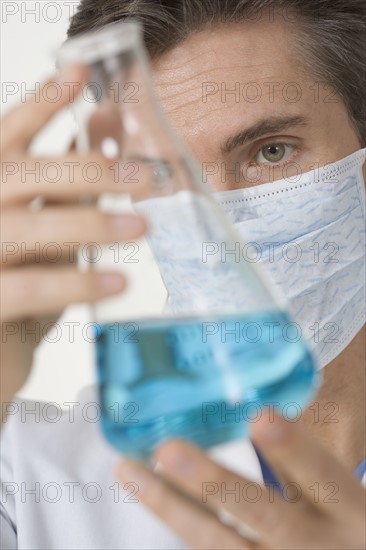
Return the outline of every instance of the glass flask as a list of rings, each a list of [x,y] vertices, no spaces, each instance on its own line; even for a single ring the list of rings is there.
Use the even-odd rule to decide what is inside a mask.
[[[116,243],[95,249],[93,258],[87,258],[91,269],[120,269],[127,272],[129,291],[92,305],[96,331],[96,352],[103,432],[112,445],[122,452],[137,459],[148,460],[155,448],[168,438],[183,438],[207,448],[250,435],[250,425],[261,415],[262,407],[271,405],[287,416],[298,415],[300,409],[309,403],[319,385],[319,375],[306,343],[297,335],[295,322],[289,318],[283,298],[276,295],[256,265],[229,253],[241,239],[217,204],[210,188],[203,183],[198,165],[164,115],[156,93],[140,25],[134,21],[115,23],[68,41],[59,53],[59,66],[81,62],[89,67],[88,91],[82,94],[75,111],[79,121],[79,151],[87,151],[92,141],[115,161],[115,175],[134,186],[129,195],[121,193],[101,197],[100,208],[112,213],[131,209],[144,215],[148,225],[147,236],[136,243]]]

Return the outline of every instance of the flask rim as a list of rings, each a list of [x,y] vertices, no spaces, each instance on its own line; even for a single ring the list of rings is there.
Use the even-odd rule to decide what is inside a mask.
[[[67,40],[61,47],[57,55],[56,64],[58,68],[74,63],[79,63],[90,64],[108,57],[135,48],[141,44],[143,24],[133,18],[128,21],[121,21],[113,22],[93,30],[85,32]]]

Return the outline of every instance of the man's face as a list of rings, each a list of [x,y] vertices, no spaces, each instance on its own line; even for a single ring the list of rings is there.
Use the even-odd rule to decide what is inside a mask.
[[[360,144],[343,103],[333,90],[322,82],[317,82],[302,65],[294,50],[293,32],[287,25],[276,22],[259,22],[261,23],[222,26],[193,35],[178,47],[153,62],[154,75],[164,110],[173,125],[184,139],[201,166],[204,181],[209,180],[218,191],[251,186],[289,177],[341,159],[360,148]]]

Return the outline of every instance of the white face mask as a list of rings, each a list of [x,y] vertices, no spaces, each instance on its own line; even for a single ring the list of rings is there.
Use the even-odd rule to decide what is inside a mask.
[[[333,164],[287,180],[280,180],[250,188],[214,193],[214,197],[224,210],[243,242],[236,242],[237,263],[243,257],[254,264],[260,265],[276,289],[280,299],[285,302],[292,318],[300,326],[303,337],[307,340],[320,368],[332,361],[352,340],[365,322],[365,193],[362,168],[366,155],[365,148]],[[184,313],[187,303],[186,297],[188,287],[190,299],[199,302],[209,297],[210,302],[225,309],[225,304],[234,301],[241,307],[240,297],[232,284],[225,284],[219,279],[208,280],[208,270],[200,270],[198,261],[193,269],[185,258],[185,251],[193,249],[195,236],[188,220],[185,234],[174,232],[174,216],[182,214],[183,203],[175,204],[174,195],[169,198],[147,200],[139,204],[139,211],[150,214],[150,219],[157,226],[151,245],[169,295],[168,308],[176,314]]]
[[[301,327],[303,335],[307,339],[320,367],[324,367],[343,351],[362,327],[365,321],[365,192],[362,166],[366,157],[366,148],[335,163],[288,180],[281,180],[251,188],[214,193],[216,199],[244,240],[243,250],[248,260],[259,263],[277,289],[287,300],[290,314]]]

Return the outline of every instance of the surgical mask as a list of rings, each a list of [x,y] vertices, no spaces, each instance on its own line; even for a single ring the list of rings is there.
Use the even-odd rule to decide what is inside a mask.
[[[202,260],[212,260],[215,255],[223,262],[228,254],[237,256],[237,261],[245,260],[260,266],[274,286],[281,301],[285,301],[290,315],[296,322],[301,335],[307,340],[319,368],[324,367],[346,348],[365,322],[365,193],[362,169],[366,154],[365,148],[335,163],[286,180],[280,180],[255,187],[214,193],[215,197],[236,229],[242,240],[231,244],[229,249],[222,250],[221,243],[206,242]],[[164,258],[158,253],[160,246],[157,240],[151,243],[169,296],[167,308],[177,313],[185,309],[184,290],[189,285],[195,288],[198,299],[210,289],[212,303],[220,293],[220,282],[202,278],[173,253],[166,253],[174,250],[176,235],[170,234],[171,242],[167,242],[167,231],[164,235]],[[154,201],[155,217],[166,220],[168,212],[165,207],[160,211],[158,201]],[[180,234],[180,250],[190,246],[188,227],[185,245]],[[141,211],[152,209],[147,200]]]
[[[308,341],[320,367],[324,367],[346,348],[365,322],[365,189],[362,168],[366,155],[366,149],[362,149],[337,162],[292,179],[282,180],[252,188],[216,193],[216,198],[246,243],[254,243],[242,249],[248,260],[260,263],[277,290],[284,295],[291,315],[299,325],[304,336]]]

